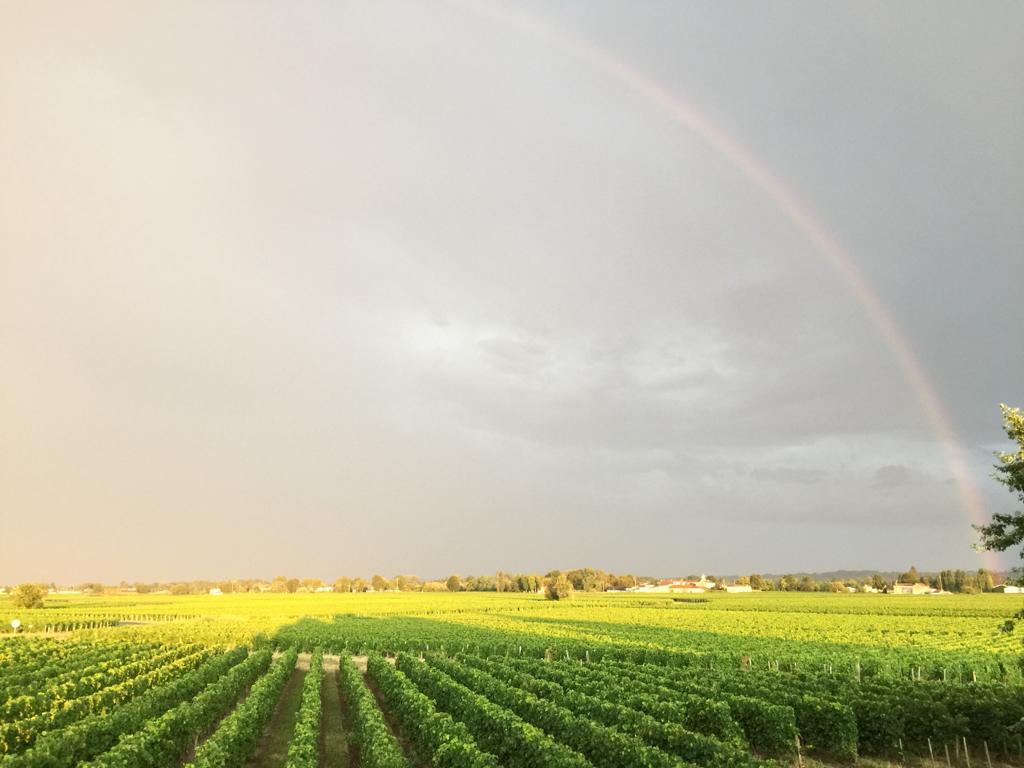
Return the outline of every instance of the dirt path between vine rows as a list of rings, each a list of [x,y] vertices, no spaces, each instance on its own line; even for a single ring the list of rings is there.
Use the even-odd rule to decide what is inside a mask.
[[[285,763],[289,744],[293,734],[298,711],[301,703],[303,682],[309,668],[310,654],[300,654],[296,665],[283,690],[254,754],[246,764],[246,768],[281,768]]]
[[[343,705],[338,675],[339,659],[336,655],[324,655],[324,672],[321,690],[322,713],[319,743],[319,768],[356,768],[358,764],[358,755],[353,741],[346,710]]]

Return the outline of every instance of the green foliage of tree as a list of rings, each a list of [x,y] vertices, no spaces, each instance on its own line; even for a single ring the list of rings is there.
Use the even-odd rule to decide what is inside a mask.
[[[468,576],[463,587],[467,591],[485,592],[496,591],[496,584],[493,577],[485,576]]]
[[[44,598],[47,593],[46,588],[38,584],[26,583],[16,586],[11,593],[11,602],[15,607],[29,609],[43,607],[44,602]]]
[[[517,587],[516,591],[523,592],[530,592],[535,593],[542,587],[542,580],[540,576],[536,574],[517,574],[515,581]]]
[[[621,590],[632,589],[636,587],[639,583],[637,577],[631,574],[622,574],[612,578],[611,586],[615,589]]]
[[[817,583],[813,578],[808,575],[804,575],[800,580],[797,587],[797,591],[807,592],[816,591],[817,587]]]
[[[1002,403],[1001,407],[1004,429],[1008,437],[1017,444],[1016,450],[1005,452],[1000,451],[995,454],[999,462],[995,467],[994,479],[1005,486],[1024,504],[1024,415],[1019,408],[1012,408]],[[995,512],[990,523],[975,527],[980,533],[981,539],[977,547],[982,550],[1003,551],[1019,545],[1024,541],[1024,509],[1009,513]],[[1024,549],[1020,555],[1024,559]]]
[[[580,569],[574,569],[567,572],[566,576],[572,584],[575,590],[587,592],[596,592],[605,591],[609,585],[611,577],[603,571],[588,567]]]
[[[900,574],[898,581],[902,583],[908,583],[913,584],[921,581],[921,577],[915,566],[912,565],[908,571]]]
[[[1016,449],[1008,452],[999,451],[995,454],[999,462],[995,467],[994,479],[1005,486],[1024,504],[1024,416],[1020,409],[1001,404],[1004,430],[1010,440],[1016,443]],[[994,513],[991,522],[982,526],[974,526],[982,538],[975,548],[990,551],[1004,551],[1024,542],[1024,509],[1009,513]],[[1004,632],[1013,632],[1017,620],[1024,619],[1024,610],[1016,614],[1001,627]],[[1024,549],[1019,555],[1024,559]]]
[[[566,574],[559,574],[548,580],[545,591],[545,598],[551,600],[559,600],[568,599],[572,597],[575,591],[572,583],[569,579]]]
[[[760,574],[755,573],[750,575],[747,582],[753,590],[765,591],[771,589],[772,585],[770,581],[766,579]]]

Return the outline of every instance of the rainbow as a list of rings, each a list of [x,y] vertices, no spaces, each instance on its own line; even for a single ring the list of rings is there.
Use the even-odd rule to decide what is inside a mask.
[[[474,0],[457,3],[461,8],[507,26],[511,25],[549,44],[624,86],[653,105],[677,123],[698,136],[709,146],[726,159],[746,178],[766,195],[840,276],[888,347],[912,390],[933,433],[945,449],[948,464],[970,523],[980,525],[990,521],[949,414],[907,339],[866,279],[848,255],[806,205],[759,161],[693,105],[624,61],[587,41],[555,28],[521,8]],[[1000,561],[996,553],[986,552],[982,555],[986,568],[999,571]]]

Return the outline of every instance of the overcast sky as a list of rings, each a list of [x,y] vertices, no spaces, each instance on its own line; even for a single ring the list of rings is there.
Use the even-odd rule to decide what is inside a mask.
[[[943,446],[894,352],[848,283],[784,210],[712,141],[636,86],[647,82],[686,104],[795,194],[843,249],[903,334],[956,428],[987,513],[1014,510],[1014,498],[990,478],[993,449],[1007,447],[997,403],[1024,404],[1024,45],[1024,6],[1018,3],[567,2],[512,5],[466,2],[5,2],[0,4],[0,580],[86,580],[475,573],[581,566],[654,574],[920,567],[980,567],[967,511]]]

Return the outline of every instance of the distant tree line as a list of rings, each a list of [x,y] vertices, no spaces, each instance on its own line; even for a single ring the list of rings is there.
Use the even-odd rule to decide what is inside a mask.
[[[921,573],[913,566],[908,570],[901,573],[895,578],[887,578],[877,572],[866,579],[816,580],[808,575],[784,575],[772,580],[758,574],[737,578],[735,584],[749,584],[753,590],[768,591],[829,592],[860,591],[867,589],[883,592],[890,590],[897,583],[910,584],[923,583],[934,589],[967,594],[992,591],[1004,579],[1002,574],[985,569],[975,571],[947,570],[931,573]],[[710,581],[715,581],[714,577],[708,577]]]
[[[376,574],[369,578],[342,576],[329,584],[318,578],[300,578],[281,575],[272,579],[198,580],[178,582],[121,582],[116,586],[87,581],[70,589],[87,594],[154,593],[181,595],[207,594],[213,589],[225,594],[259,592],[282,593],[334,592],[341,593],[380,592],[475,592],[542,593],[562,599],[576,592],[624,591],[658,583],[654,577],[612,573],[589,567],[566,570],[553,570],[544,574],[497,571],[494,575],[468,576],[453,574],[443,580],[425,580],[416,575],[402,574],[389,578]],[[897,575],[876,573],[861,579],[816,579],[808,574],[788,574],[770,578],[756,573],[731,580],[734,585],[747,585],[759,591],[808,592],[889,591],[895,583],[923,583],[933,588],[955,593],[990,592],[1003,581],[1003,574],[985,569],[975,571],[951,570],[923,573],[913,567]],[[18,592],[6,589],[15,599],[36,604],[47,592],[59,590],[52,584],[39,584],[37,589]],[[710,575],[705,579],[716,584],[715,589],[725,590],[727,580]],[[684,578],[688,581],[698,581],[698,576],[691,574]]]

